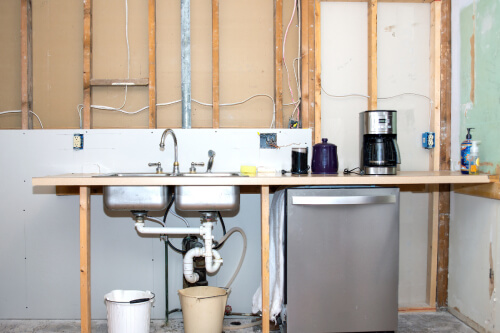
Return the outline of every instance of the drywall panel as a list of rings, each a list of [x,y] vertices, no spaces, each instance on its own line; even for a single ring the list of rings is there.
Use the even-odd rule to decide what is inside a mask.
[[[266,94],[274,97],[274,29],[273,2],[262,0],[239,0],[221,2],[220,7],[220,98],[221,104],[237,102],[256,94]],[[258,126],[267,127],[271,126],[273,107],[271,100],[265,97],[258,97],[238,107],[221,107],[221,127],[236,127],[245,124],[252,126]],[[253,34],[247,34],[250,30]]]
[[[481,171],[497,175],[500,171],[500,148],[498,144],[500,137],[498,129],[500,122],[498,110],[500,103],[500,65],[498,59],[500,52],[500,5],[498,1],[478,1],[460,8],[460,139],[464,141],[467,128],[473,128],[472,133],[473,140],[481,141],[480,149]]]
[[[452,10],[452,147],[451,164],[453,169],[458,170],[460,163],[460,142],[464,140],[466,127],[477,126],[479,131],[473,132],[473,138],[487,143],[481,152],[481,158],[487,161],[495,160],[499,154],[489,155],[496,150],[489,141],[497,135],[497,126],[493,126],[497,121],[495,113],[486,106],[495,102],[494,93],[489,89],[498,84],[494,77],[484,72],[486,68],[490,69],[493,76],[497,68],[490,58],[498,47],[494,42],[495,29],[497,36],[498,1],[483,1],[461,0],[453,3]],[[499,260],[500,256],[498,242],[499,236],[500,208],[498,200],[489,199],[452,193],[451,199],[449,276],[448,293],[448,305],[461,318],[473,323],[479,332],[498,332],[500,314],[497,302],[496,277],[499,273]],[[497,172],[495,163],[485,163],[483,170],[489,172]],[[494,274],[491,280],[490,269]],[[472,98],[471,91],[475,90]]]
[[[20,44],[21,36],[20,32],[21,22],[21,2],[16,0],[4,0],[0,2],[0,41],[2,41],[2,46],[0,49],[0,72],[2,73],[0,83],[0,128],[21,128],[21,114],[17,113],[1,114],[4,111],[21,110],[21,49]]]
[[[79,128],[77,108],[83,97],[83,63],[82,59],[83,49],[83,1],[52,0],[32,1],[33,31],[33,109],[41,119],[45,128]],[[37,128],[38,122],[34,120],[34,127]]]
[[[422,148],[421,139],[423,132],[430,131],[430,111],[433,103],[429,100],[430,82],[429,44],[430,30],[430,4],[404,4],[380,3],[378,13],[378,98],[378,109],[398,110],[398,144],[400,148],[402,161],[401,170],[429,170],[429,150]]]
[[[79,287],[79,196],[56,196],[54,187],[31,187],[31,177],[76,172],[151,171],[146,163],[161,161],[165,170],[169,170],[173,162],[173,144],[171,138],[167,138],[165,152],[158,148],[162,130],[81,130],[84,135],[84,149],[78,152],[72,149],[73,130],[54,130],[36,131],[0,130],[0,154],[4,163],[0,164],[1,201],[0,269],[0,319],[76,319],[80,318]],[[96,195],[91,197],[91,254],[92,318],[105,319],[104,294],[114,289],[128,289],[151,290],[157,295],[152,314],[153,318],[165,318],[165,244],[156,237],[139,237],[134,229],[134,223],[128,212],[121,214],[103,210],[102,196]],[[279,170],[290,168],[291,146],[276,150],[259,149],[259,129],[229,130],[194,129],[190,130],[175,130],[179,144],[180,171],[187,172],[191,161],[207,161],[209,148],[216,151],[213,171],[238,171],[241,164],[261,165]],[[246,232],[248,239],[248,249],[242,269],[234,283],[230,303],[235,311],[249,312],[251,308],[251,297],[260,284],[260,195],[243,194],[241,198],[241,209],[237,212],[224,215],[227,229],[238,226]],[[214,284],[224,286],[234,271],[241,254],[242,245],[240,235],[234,234],[220,251],[225,261],[219,273],[209,280]],[[178,308],[179,302],[176,292],[182,285],[182,256],[169,250],[169,309]],[[279,145],[298,144],[311,147],[311,130],[281,130],[277,132]],[[192,227],[199,226],[199,215],[185,214]],[[166,223],[171,226],[184,226],[182,221],[170,215]],[[220,224],[215,229],[216,238],[221,237]],[[179,247],[180,240],[173,238],[173,242]]]
[[[450,227],[449,282],[449,291],[448,306],[460,314],[470,319],[488,332],[499,332],[498,325],[498,314],[496,280],[495,278],[499,272],[500,256],[498,244],[499,237],[500,207],[500,201],[458,194],[452,194],[452,217]],[[494,277],[490,279],[490,269]]]
[[[422,95],[409,95],[387,100],[379,99],[379,109],[394,109],[398,111],[398,141],[402,157],[401,170],[428,170],[429,161],[428,152],[420,147],[421,133],[429,130],[429,117],[430,103],[426,97],[429,93],[429,62],[430,6],[426,4],[411,4],[379,3],[378,14],[378,78],[379,96],[388,97],[403,93],[410,93]],[[339,170],[346,168],[352,169],[359,166],[359,113],[367,110],[367,3],[355,3],[321,2],[321,53],[322,65],[321,126],[322,136],[338,146]],[[425,192],[401,191],[400,236],[400,263],[399,304],[403,307],[421,306],[425,304],[427,265],[427,242],[428,196]]]

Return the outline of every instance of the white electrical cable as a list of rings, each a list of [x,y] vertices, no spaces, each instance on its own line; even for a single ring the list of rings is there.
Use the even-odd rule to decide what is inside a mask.
[[[4,111],[0,112],[0,115],[14,113],[20,113],[23,111],[19,110],[7,110],[9,111]],[[41,129],[43,129],[44,128],[41,120],[38,115],[34,112],[30,110],[29,109],[29,113],[32,113],[37,119],[40,125]]]
[[[290,81],[290,77],[288,69],[286,62],[285,56],[286,42],[289,29],[295,15],[297,4],[297,0],[294,0],[293,11],[290,20],[286,29],[283,41],[282,55],[283,59],[283,64],[284,64],[287,76],[287,80],[290,93],[291,94],[292,102],[295,102],[293,91],[291,87]]]
[[[271,129],[273,125],[275,120],[276,107],[274,99],[270,95],[264,94],[258,94],[251,96],[246,99],[242,101],[230,103],[219,104],[219,106],[233,106],[242,104],[254,98],[259,97],[265,97],[269,98],[272,102],[273,106],[273,120],[271,124]],[[108,111],[114,111],[119,112],[130,115],[139,113],[150,108],[147,106],[135,111],[127,111],[120,108],[116,108],[107,106],[99,105],[91,105],[91,108]],[[83,109],[83,104],[79,104],[77,107],[77,111],[79,115],[80,123],[80,128],[82,128],[82,118],[81,114]],[[181,100],[177,100],[171,102],[161,103],[155,104],[158,106],[166,106],[181,102]],[[194,99],[191,100],[198,104],[206,106],[213,106],[213,104],[201,102]]]
[[[422,97],[428,100],[429,102],[429,131],[431,128],[431,117],[433,105],[433,100],[429,97],[425,95],[416,93],[408,92],[406,93],[401,93],[393,96],[383,97],[378,97],[377,99],[379,100],[390,99],[403,96],[405,95],[409,95],[413,96]]]
[[[128,10],[128,0],[125,0],[125,32],[127,51],[127,79],[131,78],[130,77],[130,49],[128,31],[128,21],[129,17]],[[124,101],[122,105],[117,109],[122,109],[126,104],[127,101],[128,85],[125,85],[125,90]]]
[[[334,98],[338,98],[355,97],[359,97],[370,98],[370,96],[362,94],[356,94],[356,93],[341,95],[335,95],[328,93],[321,85],[321,90],[327,95]]]

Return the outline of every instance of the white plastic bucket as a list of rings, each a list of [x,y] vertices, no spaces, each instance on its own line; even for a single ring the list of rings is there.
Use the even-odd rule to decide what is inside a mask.
[[[184,333],[221,333],[222,331],[225,308],[228,294],[227,290],[221,288],[206,286],[200,286],[178,290],[183,315],[184,327]]]
[[[154,294],[149,291],[125,290],[114,290],[104,296],[107,309],[107,315],[108,333],[149,333],[150,323],[150,318],[151,306],[154,301]]]

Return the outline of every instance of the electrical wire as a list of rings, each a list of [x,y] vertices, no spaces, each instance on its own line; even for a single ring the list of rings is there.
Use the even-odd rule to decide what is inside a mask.
[[[407,95],[421,97],[427,99],[429,102],[429,131],[431,128],[431,117],[433,105],[434,104],[432,99],[429,97],[425,95],[416,93],[408,92],[406,93],[401,93],[393,96],[383,97],[378,97],[377,99],[379,100],[390,99],[399,97]]]
[[[20,113],[23,111],[19,110],[7,110],[9,111],[4,111],[0,112],[0,115],[14,113]],[[37,119],[40,125],[41,129],[43,129],[44,128],[41,120],[38,115],[34,112],[30,110],[29,109],[29,113],[33,114]]]
[[[233,106],[242,104],[254,98],[259,97],[266,97],[272,100],[273,106],[273,119],[271,125],[271,129],[275,121],[276,107],[275,103],[274,98],[269,95],[265,94],[257,94],[252,96],[251,96],[242,101],[236,102],[231,103],[219,104],[219,106]],[[138,110],[134,111],[128,111],[118,108],[100,105],[91,105],[91,108],[107,111],[114,111],[123,113],[129,115],[137,114],[145,110],[149,109],[149,106],[146,106]],[[77,104],[77,111],[79,115],[80,124],[80,128],[82,128],[82,116],[83,104]],[[166,106],[174,104],[181,102],[181,100],[178,100],[170,102],[162,103],[155,104],[158,106]],[[213,106],[213,104],[201,102],[194,99],[191,100],[198,104],[206,106]]]
[[[352,94],[339,95],[335,95],[328,93],[321,85],[321,90],[327,95],[334,98],[340,98],[355,97],[359,97],[370,98],[370,96],[368,95],[352,93]]]
[[[297,0],[294,0],[294,2],[292,14],[289,22],[286,29],[283,41],[282,55],[283,59],[283,64],[284,64],[287,76],[287,80],[289,89],[291,96],[292,100],[295,104],[295,100],[292,88],[291,88],[289,71],[287,66],[285,57],[286,43],[288,32],[294,17],[295,17],[295,14],[297,6]]]
[[[127,79],[131,78],[130,77],[130,49],[128,29],[129,24],[128,23],[129,19],[128,8],[128,0],[125,0],[125,32],[127,51]],[[122,108],[126,105],[127,99],[128,89],[128,85],[125,85],[125,89],[124,100],[123,105],[116,109],[124,109]]]

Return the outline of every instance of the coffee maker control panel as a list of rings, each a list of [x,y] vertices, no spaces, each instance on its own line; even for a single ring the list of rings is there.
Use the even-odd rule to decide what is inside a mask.
[[[364,124],[363,134],[396,134],[396,122],[393,121],[394,117],[394,111],[369,111],[364,113],[364,117],[365,119]]]

